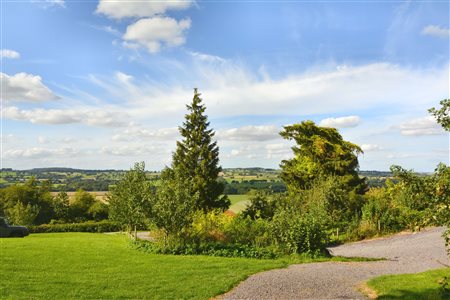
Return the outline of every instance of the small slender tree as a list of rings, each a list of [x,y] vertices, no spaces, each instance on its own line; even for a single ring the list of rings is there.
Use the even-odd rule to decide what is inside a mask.
[[[108,195],[109,205],[109,217],[114,221],[116,221],[126,227],[126,228],[129,233],[138,226],[144,225],[151,215],[151,210],[154,193],[150,183],[146,178],[144,161],[140,163],[136,163],[133,169],[129,170],[125,175],[123,179],[118,182]]]
[[[218,181],[218,174],[222,170],[219,164],[219,149],[216,141],[213,141],[214,131],[210,129],[207,115],[205,115],[206,108],[203,104],[197,89],[194,89],[194,96],[191,104],[187,106],[188,114],[185,115],[185,121],[179,129],[183,140],[177,142],[177,148],[173,155],[172,170],[176,179],[184,184],[189,185],[192,196],[196,195],[195,207],[206,211],[217,208],[224,210],[229,207],[230,202],[226,196],[222,196],[224,189],[224,184]]]

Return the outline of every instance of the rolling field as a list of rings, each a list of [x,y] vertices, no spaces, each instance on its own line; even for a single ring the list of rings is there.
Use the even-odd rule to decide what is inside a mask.
[[[235,213],[238,213],[245,209],[248,204],[250,203],[248,199],[248,195],[228,195],[229,200],[230,198],[231,204],[229,210]]]
[[[127,298],[140,299],[144,298],[159,299],[207,299],[227,291],[251,274],[270,269],[284,267],[287,263],[283,261],[210,257],[204,256],[182,256],[156,255],[139,252],[130,248],[125,236],[115,235],[80,233],[58,233],[54,234],[35,234],[22,239],[13,238],[0,240],[0,270],[2,282],[0,286],[0,299],[104,299]]]
[[[88,191],[88,193],[92,194],[96,199],[97,200],[104,202],[107,202],[107,199],[106,194],[109,192],[107,191]],[[76,192],[70,191],[72,192],[67,192],[69,199],[71,199],[75,196]],[[59,193],[57,192],[51,192],[52,197],[53,196],[55,196]]]

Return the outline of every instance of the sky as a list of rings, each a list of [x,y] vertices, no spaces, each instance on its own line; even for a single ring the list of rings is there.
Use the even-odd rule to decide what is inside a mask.
[[[19,169],[43,167],[68,167],[88,169],[129,169],[137,161],[145,161],[147,170],[159,170],[171,163],[171,156],[180,137],[178,130],[187,111],[185,105],[192,101],[194,87],[198,89],[207,108],[206,112],[220,149],[220,162],[223,168],[242,167],[279,168],[280,161],[292,157],[292,142],[284,140],[278,135],[284,126],[310,119],[319,125],[338,128],[344,139],[360,145],[364,152],[359,158],[360,170],[387,170],[394,164],[418,171],[432,172],[439,162],[450,163],[449,134],[443,131],[427,111],[449,96],[450,38],[448,1],[113,1],[72,1],[68,0],[24,1],[1,0],[1,167]]]

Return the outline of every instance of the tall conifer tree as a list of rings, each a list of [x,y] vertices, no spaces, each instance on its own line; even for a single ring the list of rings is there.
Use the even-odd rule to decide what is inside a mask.
[[[185,115],[185,122],[179,128],[182,137],[182,141],[177,141],[177,148],[173,156],[172,168],[177,181],[181,180],[186,184],[188,184],[192,193],[195,198],[196,207],[205,211],[217,208],[225,210],[229,207],[230,202],[226,196],[221,196],[224,190],[224,185],[217,181],[219,173],[222,169],[219,165],[219,149],[216,141],[212,140],[215,134],[213,130],[209,128],[209,123],[205,112],[206,108],[203,104],[197,89],[194,89],[194,95],[192,103],[187,106],[188,114]]]

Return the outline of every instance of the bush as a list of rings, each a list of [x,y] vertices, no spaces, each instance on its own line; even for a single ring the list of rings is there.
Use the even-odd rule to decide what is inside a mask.
[[[118,223],[109,221],[102,221],[100,222],[86,222],[82,223],[60,224],[44,224],[36,226],[32,226],[28,227],[30,233],[42,233],[65,232],[94,232],[98,233],[103,232],[110,232],[121,231],[121,227]]]
[[[314,256],[315,255],[326,253],[326,246],[328,241],[325,229],[321,221],[313,215],[306,213],[307,214],[302,214],[296,211],[284,209],[278,211],[270,224],[270,233],[272,239],[282,252],[287,254],[304,253]]]
[[[275,259],[281,255],[275,248],[271,247],[260,248],[245,245],[224,243],[220,242],[202,242],[198,244],[194,243],[182,243],[184,242],[177,243],[172,240],[171,247],[167,247],[167,244],[164,244],[146,241],[134,240],[130,242],[132,248],[145,252],[157,254],[188,255],[202,255],[226,257],[239,257],[246,258],[269,259]]]
[[[232,219],[231,222],[227,223],[224,229],[225,242],[232,244],[236,244],[257,247],[264,247],[269,246],[271,242],[269,234],[269,221],[263,219],[259,219],[253,220],[249,217],[245,217],[241,215]]]

